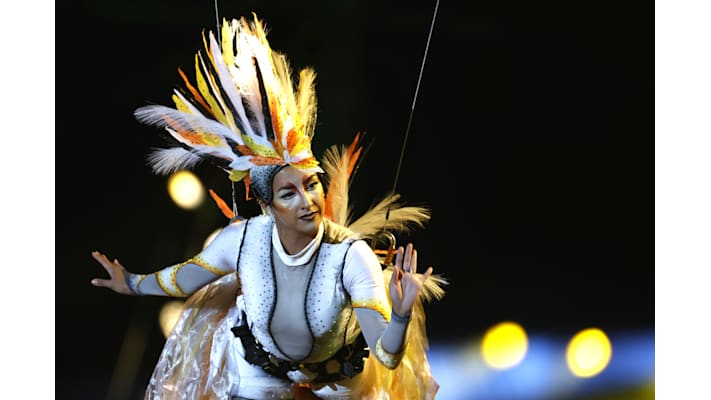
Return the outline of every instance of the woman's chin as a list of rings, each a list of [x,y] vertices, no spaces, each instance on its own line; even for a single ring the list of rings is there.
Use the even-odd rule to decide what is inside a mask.
[[[322,215],[318,214],[308,219],[300,219],[303,231],[310,233],[311,236],[316,236],[317,233],[322,220]]]

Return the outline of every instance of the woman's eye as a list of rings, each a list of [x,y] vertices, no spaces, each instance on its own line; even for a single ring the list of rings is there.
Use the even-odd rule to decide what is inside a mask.
[[[309,183],[307,187],[309,190],[313,190],[318,186],[318,182],[316,181]]]

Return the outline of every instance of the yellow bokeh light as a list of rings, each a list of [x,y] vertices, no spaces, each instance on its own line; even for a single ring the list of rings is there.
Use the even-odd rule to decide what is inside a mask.
[[[199,179],[190,171],[182,170],[171,175],[168,181],[168,192],[173,201],[180,207],[186,209],[193,209],[199,206],[203,201],[205,197],[205,191],[203,186]]]
[[[165,303],[162,307],[159,313],[159,324],[163,335],[167,338],[170,333],[174,327],[182,311],[184,304],[184,302],[180,300],[172,300]]]
[[[506,321],[496,324],[487,330],[482,341],[482,356],[487,365],[495,369],[507,369],[517,365],[522,361],[526,354],[528,349],[528,339],[525,331],[518,323]]]
[[[577,333],[571,340],[568,345],[566,353],[566,361],[571,372],[576,376],[585,378],[595,376],[608,366],[612,353],[612,346],[606,334],[601,330],[597,328],[588,328]]]

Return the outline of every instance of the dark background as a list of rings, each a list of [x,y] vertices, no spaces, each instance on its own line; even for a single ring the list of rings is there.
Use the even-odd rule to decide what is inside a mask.
[[[617,2],[445,2],[440,3],[396,187],[408,203],[431,206],[432,218],[426,229],[398,238],[416,242],[421,266],[430,265],[450,281],[445,299],[428,305],[428,332],[432,343],[479,337],[492,323],[513,319],[532,332],[566,336],[592,325],[608,331],[654,330],[653,189],[653,3]],[[95,249],[117,258],[132,272],[150,272],[196,253],[208,235],[227,221],[210,199],[197,211],[184,211],[173,204],[165,189],[166,177],[152,175],[145,161],[151,147],[160,144],[158,129],[140,125],[132,116],[133,109],[149,103],[172,105],[171,91],[179,83],[178,66],[192,78],[194,53],[202,46],[200,31],[216,27],[214,1],[125,0],[56,3],[56,191],[63,204],[56,209],[56,388],[60,398],[104,398],[128,326],[140,326],[148,336],[131,391],[141,394],[164,341],[156,322],[164,297],[125,297],[89,285],[91,278],[105,275],[89,254]],[[307,65],[315,67],[319,112],[313,150],[319,158],[330,144],[348,144],[357,131],[365,132],[371,146],[350,190],[357,214],[393,188],[435,2],[331,2],[219,1],[219,17],[234,18],[254,12],[266,22],[271,48],[286,53],[295,71]],[[225,174],[205,164],[194,170],[207,186],[229,200],[230,188]],[[240,210],[249,214],[253,209],[248,203]]]

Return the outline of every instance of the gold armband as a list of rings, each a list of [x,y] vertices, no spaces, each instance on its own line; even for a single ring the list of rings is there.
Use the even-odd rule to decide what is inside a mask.
[[[389,369],[395,369],[399,364],[403,356],[404,350],[396,354],[390,353],[384,350],[381,343],[381,339],[378,337],[375,348],[375,356],[383,365]]]
[[[188,264],[193,264],[202,268],[218,276],[224,276],[232,271],[227,271],[221,270],[213,266],[199,256],[196,256],[186,261],[183,265]]]

